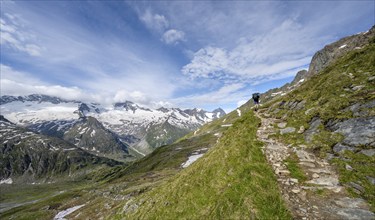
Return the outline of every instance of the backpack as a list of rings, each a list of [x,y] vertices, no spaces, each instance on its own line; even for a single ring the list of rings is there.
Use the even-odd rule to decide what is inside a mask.
[[[258,93],[254,93],[253,95],[252,93],[252,98],[255,99],[259,99],[260,98],[260,94]]]

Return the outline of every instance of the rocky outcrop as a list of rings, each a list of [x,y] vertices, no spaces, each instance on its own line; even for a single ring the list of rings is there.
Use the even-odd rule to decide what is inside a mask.
[[[340,57],[344,55],[350,51],[357,49],[361,49],[363,46],[368,44],[375,36],[375,25],[369,31],[340,39],[340,40],[326,46],[322,49],[315,53],[310,64],[308,72],[308,76],[311,76],[317,73],[326,67],[335,60]]]

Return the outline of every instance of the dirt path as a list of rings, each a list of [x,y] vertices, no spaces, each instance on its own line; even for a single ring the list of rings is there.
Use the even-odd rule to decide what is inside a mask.
[[[316,157],[303,145],[296,147],[287,146],[268,136],[276,133],[278,129],[274,129],[274,125],[283,121],[271,118],[265,118],[261,113],[256,114],[261,120],[262,123],[257,133],[258,139],[265,143],[263,151],[266,156],[268,161],[272,166],[278,179],[279,186],[282,192],[282,195],[295,219],[367,219],[375,219],[375,215],[370,211],[367,203],[362,199],[349,197],[346,191],[339,183],[337,174],[327,161]],[[307,180],[302,183],[297,180],[290,177],[290,173],[283,161],[291,154],[296,154],[299,160],[298,164],[307,177]]]

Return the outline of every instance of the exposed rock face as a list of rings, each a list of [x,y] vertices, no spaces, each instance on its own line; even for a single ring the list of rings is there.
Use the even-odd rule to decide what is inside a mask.
[[[300,101],[293,101],[281,102],[279,105],[280,108],[283,109],[296,110],[300,110],[304,108],[306,101],[304,100]]]
[[[340,40],[326,46],[315,54],[312,59],[311,63],[309,67],[308,75],[310,76],[317,73],[330,64],[331,62],[345,54],[349,51],[353,50],[357,48],[360,48],[369,43],[369,42],[375,35],[375,26],[368,31],[344,38]]]
[[[354,152],[355,150],[355,148],[353,147],[347,146],[340,143],[337,143],[333,148],[333,152],[338,153],[340,153],[347,150],[350,151]]]
[[[352,118],[342,122],[339,122],[331,126],[330,129],[336,132],[341,134],[345,137],[342,143],[346,145],[353,146],[368,146],[375,147],[375,117],[367,117],[365,118]]]
[[[356,103],[352,105],[345,109],[347,111],[351,111],[354,117],[364,117],[371,116],[371,109],[375,108],[375,100],[372,100],[362,104],[360,103]]]

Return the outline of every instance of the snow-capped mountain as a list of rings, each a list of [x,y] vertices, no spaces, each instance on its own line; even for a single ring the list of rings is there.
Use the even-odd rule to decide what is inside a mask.
[[[208,112],[201,109],[192,109],[182,110],[178,108],[167,108],[151,109],[129,101],[114,104],[113,106],[107,107],[94,103],[85,103],[78,101],[69,101],[58,98],[41,95],[30,95],[28,96],[2,96],[0,99],[1,114],[14,123],[44,134],[51,135],[61,138],[73,128],[81,118],[90,116],[97,119],[98,123],[102,123],[104,127],[117,135],[124,142],[130,145],[131,149],[141,154],[145,154],[150,152],[156,147],[171,143],[189,132],[194,130],[206,123],[225,115],[225,112],[221,109],[217,109],[212,112]]]

